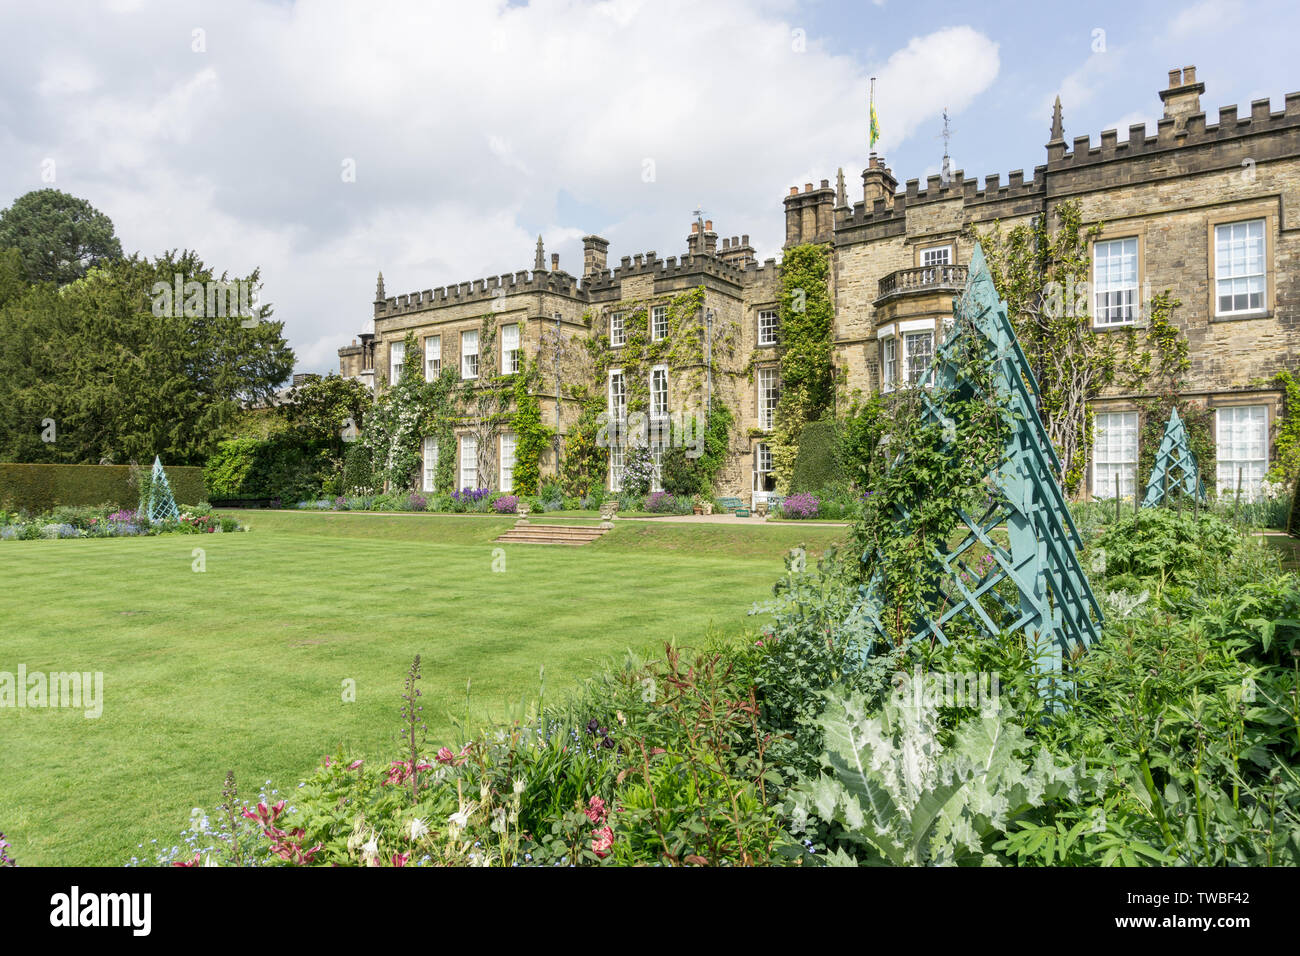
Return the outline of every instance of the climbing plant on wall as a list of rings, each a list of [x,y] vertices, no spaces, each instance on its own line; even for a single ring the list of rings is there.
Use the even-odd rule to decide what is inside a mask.
[[[781,264],[781,287],[779,301],[779,369],[780,391],[776,410],[771,447],[774,477],[779,491],[788,491],[798,452],[799,438],[805,423],[816,421],[834,411],[836,378],[833,356],[834,309],[829,287],[829,253],[824,245],[806,244],[787,249]]]
[[[513,388],[514,410],[511,420],[511,428],[516,437],[513,491],[518,494],[537,495],[540,479],[541,454],[550,446],[554,430],[542,424],[540,403],[535,393],[537,378],[537,367],[535,362],[526,362],[524,368],[514,376]]]
[[[1289,370],[1283,370],[1273,377],[1272,382],[1283,389],[1285,393],[1283,413],[1277,424],[1274,462],[1265,478],[1271,482],[1289,484],[1295,481],[1300,471],[1300,386]]]

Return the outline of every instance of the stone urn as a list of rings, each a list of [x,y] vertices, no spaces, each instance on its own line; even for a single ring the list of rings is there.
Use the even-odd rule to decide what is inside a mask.
[[[517,505],[517,526],[529,526],[528,518],[531,510],[530,504],[520,499]]]
[[[603,529],[612,529],[618,508],[618,504],[617,500],[609,500],[602,503],[600,510],[601,523],[600,527]]]

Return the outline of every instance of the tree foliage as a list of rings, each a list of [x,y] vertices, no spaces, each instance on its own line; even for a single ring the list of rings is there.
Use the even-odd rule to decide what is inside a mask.
[[[86,463],[144,461],[159,455],[176,464],[200,464],[244,403],[267,399],[292,370],[294,356],[268,306],[258,307],[254,317],[187,315],[152,308],[155,283],[226,281],[189,250],[148,260],[139,256],[105,261],[82,278],[59,289],[44,283],[27,287],[0,306],[0,429],[0,459],[12,461]],[[244,280],[255,287],[259,276],[256,270]]]
[[[49,282],[61,286],[80,278],[101,263],[122,257],[122,249],[111,220],[85,200],[51,188],[30,192],[18,198],[12,206],[0,212],[0,249],[14,248],[18,251],[26,278],[32,283]]]

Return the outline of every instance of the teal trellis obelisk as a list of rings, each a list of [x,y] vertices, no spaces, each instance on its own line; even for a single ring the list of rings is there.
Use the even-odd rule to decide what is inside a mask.
[[[152,470],[147,497],[143,504],[144,515],[150,524],[167,520],[178,521],[179,513],[167,477],[159,459],[156,455]]]
[[[992,281],[981,247],[975,246],[965,291],[953,300],[954,330],[935,351],[933,392],[924,396],[923,420],[942,424],[948,421],[942,405],[956,396],[974,394],[974,385],[963,377],[960,360],[963,336],[982,336],[993,362],[992,389],[987,398],[1004,404],[1012,421],[1000,465],[987,476],[988,502],[981,514],[959,513],[959,526],[967,529],[960,542],[930,542],[933,577],[927,609],[916,626],[913,639],[950,642],[945,629],[959,617],[987,636],[997,638],[1005,632],[1023,632],[1035,658],[1040,694],[1053,701],[1071,686],[1062,673],[1063,662],[1100,637],[1102,613],[1076,554],[1081,543],[1057,477],[1061,464],[1038,415],[1038,386]],[[876,635],[885,639],[879,575],[869,577],[861,607]],[[976,545],[982,546],[993,559],[981,574],[967,564]],[[1006,547],[994,531],[1005,527]],[[899,514],[899,523],[906,526],[907,515]]]
[[[1185,425],[1175,408],[1171,412],[1161,443],[1157,451],[1142,503],[1143,507],[1151,507],[1163,503],[1167,489],[1178,489],[1190,496],[1198,495],[1204,497],[1196,456],[1191,448]]]

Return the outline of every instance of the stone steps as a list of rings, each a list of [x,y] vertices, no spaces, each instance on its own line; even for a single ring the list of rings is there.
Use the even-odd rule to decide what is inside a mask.
[[[498,542],[513,543],[529,543],[552,544],[566,546],[579,546],[587,544],[603,535],[607,529],[594,525],[563,525],[532,524],[523,526],[517,525],[496,539]]]

